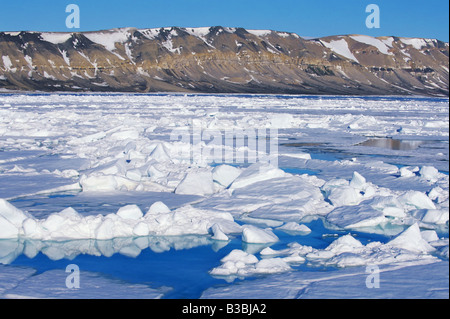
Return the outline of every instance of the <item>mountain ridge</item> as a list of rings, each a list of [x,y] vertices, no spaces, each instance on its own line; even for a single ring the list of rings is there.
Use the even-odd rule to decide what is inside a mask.
[[[436,39],[396,37],[392,36],[376,37],[354,34],[305,39],[295,33],[270,30],[254,30],[216,26],[214,27],[192,28],[171,27],[142,29],[126,28],[84,32],[38,32],[34,31],[0,32],[0,90],[34,91],[105,92],[164,92],[318,94],[367,95],[415,95],[448,96],[449,44]]]

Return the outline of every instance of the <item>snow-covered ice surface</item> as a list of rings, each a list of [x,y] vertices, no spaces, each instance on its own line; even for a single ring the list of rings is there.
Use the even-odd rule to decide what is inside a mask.
[[[358,97],[266,95],[124,94],[1,94],[0,99],[0,298],[11,298],[395,298],[448,298],[449,116],[448,99],[417,97]],[[79,265],[81,288],[73,290],[65,286],[68,264]],[[367,270],[378,269],[379,288],[368,288],[367,279],[374,274]]]
[[[279,274],[241,283],[231,286],[207,289],[201,298],[210,299],[230,298],[239,299],[351,299],[356,298],[361,299],[397,299],[401,298],[418,299],[430,298],[441,299],[448,298],[448,262],[426,263],[415,262],[413,263],[399,263],[379,268],[380,281],[379,288],[367,288],[366,281],[370,273],[367,267],[356,267],[330,271],[320,271],[316,272],[304,271],[291,272],[287,274]],[[428,274],[423,275],[424,271]]]

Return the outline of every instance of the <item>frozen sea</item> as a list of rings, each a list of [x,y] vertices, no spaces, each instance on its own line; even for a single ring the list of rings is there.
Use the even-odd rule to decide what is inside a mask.
[[[173,299],[224,298],[241,299],[264,298],[288,299],[309,298],[449,298],[449,212],[449,100],[445,98],[414,97],[169,94],[35,94],[0,93],[0,298],[160,298]]]

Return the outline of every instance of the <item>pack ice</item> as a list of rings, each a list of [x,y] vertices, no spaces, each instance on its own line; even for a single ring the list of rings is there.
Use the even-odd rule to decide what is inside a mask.
[[[257,274],[291,271],[299,264],[342,267],[437,258],[448,259],[449,185],[444,165],[448,163],[448,100],[406,99],[400,102],[388,99],[364,99],[335,97],[319,99],[265,96],[105,95],[73,95],[54,94],[41,96],[9,95],[0,96],[0,138],[2,155],[0,159],[0,239],[61,241],[84,239],[105,240],[119,238],[201,235],[223,243],[236,237],[247,245],[267,245],[261,252],[235,250],[210,271],[215,276],[249,276]],[[153,198],[148,200],[148,209],[133,203],[124,205],[111,214],[101,210],[86,215],[70,207],[56,211],[47,211],[38,217],[25,209],[20,209],[11,204],[15,199],[45,194],[59,194],[64,192],[96,197],[111,193],[119,199],[125,194],[171,193],[175,196],[194,196],[190,203],[171,206]],[[253,130],[277,128],[280,142],[277,150],[278,166],[269,161],[234,163],[217,160],[224,151],[252,153],[249,145],[225,145],[218,151],[218,144],[210,141],[243,128]],[[326,248],[320,249],[291,242],[286,248],[276,250],[266,247],[280,241],[280,234],[308,236],[312,231],[303,224],[316,219],[322,220],[325,227],[343,234]],[[420,136],[430,146],[403,151],[365,146],[361,143],[374,136],[387,136],[392,145],[397,139],[412,140]],[[352,158],[325,160],[307,149],[298,150],[297,146],[334,147],[336,153],[351,153]],[[349,234],[354,230],[383,235],[391,239],[386,242],[363,243]],[[187,139],[179,132],[191,132]],[[422,112],[425,103],[428,112]],[[405,162],[392,164],[399,159]]]

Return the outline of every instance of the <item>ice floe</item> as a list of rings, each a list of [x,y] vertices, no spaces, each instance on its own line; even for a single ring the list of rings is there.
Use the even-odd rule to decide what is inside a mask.
[[[213,182],[213,176],[210,170],[204,169],[198,169],[200,170],[192,171],[188,172],[184,178],[176,188],[174,192],[178,194],[199,195],[207,195],[214,194],[215,190]]]
[[[148,287],[148,285],[127,283],[117,279],[112,279],[95,272],[81,271],[79,274],[81,278],[79,288],[75,289],[69,289],[66,285],[66,281],[69,274],[63,270],[49,270],[39,274],[34,270],[26,268],[20,269],[0,265],[0,280],[2,287],[0,287],[0,298],[13,299],[119,299],[159,299],[171,289],[167,287],[157,288]],[[6,282],[9,276],[14,279]]]
[[[248,243],[257,243],[255,244],[271,243],[275,242],[279,240],[277,236],[269,229],[261,229],[251,225],[248,225],[243,227],[242,234],[242,241]]]
[[[127,205],[121,208],[115,213],[104,215],[96,215],[82,216],[72,208],[67,208],[60,212],[51,214],[46,219],[37,219],[16,208],[4,200],[0,200],[0,238],[21,238],[39,240],[97,239],[103,240],[121,237],[135,237],[152,235],[163,236],[176,236],[193,234],[206,235],[210,234],[210,230],[214,225],[215,236],[224,239],[224,234],[241,233],[241,226],[235,222],[231,214],[224,212],[203,210],[187,205],[171,211],[163,203],[157,202],[153,204],[145,215],[137,205]],[[252,239],[260,237],[253,235]],[[259,234],[255,229],[255,234]]]
[[[214,276],[224,276],[243,277],[257,274],[278,273],[291,270],[291,268],[284,260],[277,258],[271,258],[258,260],[255,255],[247,253],[241,250],[234,250],[228,254],[228,255],[221,259],[222,265],[211,270],[210,274]]]
[[[223,186],[226,187],[230,186],[233,182],[241,173],[241,169],[228,165],[219,165],[212,170],[212,176],[214,181]]]
[[[246,299],[250,296],[254,299],[355,299],[363,298],[374,299],[394,299],[403,298],[418,299],[427,298],[446,299],[449,295],[448,282],[449,274],[448,270],[449,266],[448,262],[427,259],[422,261],[400,262],[379,266],[380,289],[369,289],[365,282],[370,274],[366,266],[343,268],[335,271],[325,272],[313,272],[291,271],[252,280],[237,283],[231,286],[221,287],[212,287],[203,292],[201,298],[208,299],[225,299],[229,298]]]

